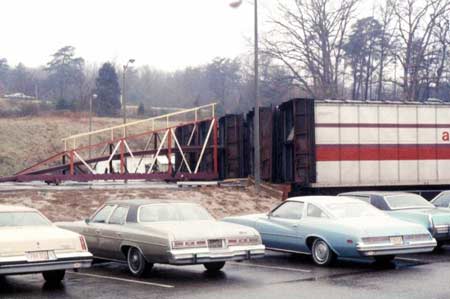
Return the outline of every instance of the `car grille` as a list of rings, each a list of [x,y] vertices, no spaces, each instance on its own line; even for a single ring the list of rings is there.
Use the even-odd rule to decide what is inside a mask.
[[[210,239],[212,240],[208,240],[208,247],[212,249],[220,249],[225,247],[225,243],[223,239]]]

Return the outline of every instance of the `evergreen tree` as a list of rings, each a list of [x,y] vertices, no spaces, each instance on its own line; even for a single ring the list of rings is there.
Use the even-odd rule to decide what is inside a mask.
[[[120,90],[117,73],[114,67],[111,63],[104,63],[102,67],[100,68],[98,76],[96,79],[96,88],[95,92],[98,96],[94,104],[94,110],[98,116],[112,116],[117,115],[120,110],[121,106],[120,99]]]
[[[139,116],[143,116],[145,113],[145,108],[143,103],[141,101],[138,107],[137,113]]]

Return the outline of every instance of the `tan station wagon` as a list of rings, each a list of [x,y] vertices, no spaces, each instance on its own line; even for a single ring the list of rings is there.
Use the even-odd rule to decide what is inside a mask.
[[[59,228],[54,225],[45,217],[35,209],[23,207],[0,205],[0,275],[9,275],[33,273],[42,273],[46,281],[53,283],[59,282],[64,278],[65,270],[70,269],[76,269],[90,267],[92,260],[92,254],[88,252],[87,245],[83,236],[76,233]]]
[[[158,263],[179,265],[202,264],[210,271],[219,271],[224,265],[226,261],[235,260],[242,260],[264,256],[265,248],[261,241],[260,235],[255,229],[245,226],[217,221],[202,207],[196,204],[181,202],[170,202],[162,200],[118,200],[108,202],[97,210],[92,217],[84,221],[57,223],[60,227],[74,231],[84,235],[91,251],[96,258],[119,261],[127,261],[130,272],[135,276],[139,276],[151,269],[154,263]]]

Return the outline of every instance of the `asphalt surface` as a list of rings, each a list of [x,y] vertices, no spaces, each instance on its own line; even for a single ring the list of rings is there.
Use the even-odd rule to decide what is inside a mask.
[[[214,299],[255,298],[259,299],[268,298],[315,298],[375,298],[380,299],[411,298],[425,298],[446,299],[450,298],[450,246],[436,253],[403,256],[386,266],[378,266],[367,260],[356,261],[340,260],[331,268],[316,267],[308,257],[268,252],[265,258],[241,263],[229,262],[222,271],[216,274],[210,274],[204,271],[203,266],[178,266],[156,265],[149,277],[142,279],[136,279],[129,274],[125,265],[114,263],[101,263],[77,273],[68,272],[63,283],[55,287],[47,286],[39,274],[6,277],[0,280],[0,298],[105,298],[109,299],[124,298],[205,298]]]

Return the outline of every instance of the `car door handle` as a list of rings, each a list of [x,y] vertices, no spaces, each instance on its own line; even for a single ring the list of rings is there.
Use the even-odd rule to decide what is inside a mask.
[[[95,232],[98,234],[100,234],[100,230],[96,229]]]
[[[122,234],[121,233],[117,233],[115,234],[119,237],[122,237]]]
[[[292,226],[293,228],[297,228],[298,226],[298,224],[293,224]]]

